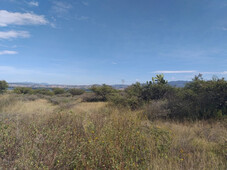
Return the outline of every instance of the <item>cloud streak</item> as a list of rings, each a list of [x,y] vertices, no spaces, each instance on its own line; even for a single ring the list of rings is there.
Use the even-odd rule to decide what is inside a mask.
[[[38,15],[31,13],[25,13],[13,12],[9,12],[5,10],[0,10],[0,25],[1,27],[5,27],[9,25],[44,25],[48,23],[48,22],[43,15]]]
[[[227,75],[227,71],[217,72],[201,72],[193,70],[186,70],[176,71],[165,70],[161,71],[155,71],[151,73],[159,74],[163,74],[161,73],[166,74],[191,74],[195,73],[193,74],[198,74],[200,73],[206,75],[210,75],[208,74],[213,75]]]
[[[0,39],[6,39],[21,38],[29,38],[30,36],[29,32],[25,31],[18,31],[10,30],[12,31],[2,32],[0,30]]]
[[[218,75],[227,75],[227,71],[222,71],[224,72],[201,72],[201,74],[205,74]]]
[[[162,71],[155,71],[151,73],[155,73],[160,74],[160,73],[167,74],[179,74],[192,73],[196,73],[196,71],[192,70],[187,70],[175,71],[166,70]]]
[[[0,51],[0,55],[12,55],[17,54],[19,53],[15,51],[11,51],[5,50],[4,51]]]

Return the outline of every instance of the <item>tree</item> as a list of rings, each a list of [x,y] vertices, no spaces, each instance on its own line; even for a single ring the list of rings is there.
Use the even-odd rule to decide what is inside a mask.
[[[2,94],[6,91],[8,87],[8,83],[4,80],[2,81],[0,81],[0,94]]]
[[[160,75],[156,75],[156,77],[152,77],[152,80],[154,84],[156,82],[158,84],[166,84],[169,82],[164,79],[164,75],[162,74],[158,74]]]
[[[164,79],[164,75],[162,74],[158,74],[160,75],[156,75],[156,77],[152,77],[152,81],[150,81],[143,85],[142,92],[142,96],[143,100],[144,100],[148,102],[151,100],[158,100],[164,98],[168,92],[169,92],[173,89],[168,85],[168,82]]]

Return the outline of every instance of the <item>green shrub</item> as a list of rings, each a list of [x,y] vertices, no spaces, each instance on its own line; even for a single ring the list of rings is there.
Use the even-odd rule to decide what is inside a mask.
[[[195,119],[200,119],[219,118],[223,115],[227,115],[227,82],[223,79],[212,80],[206,81],[202,79],[201,75],[195,77],[192,82],[188,83],[184,88],[176,90],[176,91],[173,95],[168,97],[169,104],[169,108],[171,112],[172,117],[184,118]]]
[[[8,87],[8,83],[4,80],[2,81],[0,81],[0,94],[4,93],[6,91]]]
[[[65,89],[61,88],[53,88],[52,90],[55,95],[62,94],[66,93],[65,92]]]
[[[18,87],[14,88],[13,92],[17,94],[32,94],[33,93],[33,89],[28,87]]]
[[[77,95],[81,95],[86,92],[84,91],[86,90],[81,89],[77,89],[73,88],[75,89],[69,89],[68,92],[73,96]]]
[[[101,99],[101,101],[107,101],[107,98],[111,95],[117,92],[118,91],[114,89],[110,86],[104,84],[101,86],[92,86],[91,89],[95,94],[95,95]]]
[[[34,94],[45,95],[50,96],[54,95],[54,92],[48,89],[42,88],[38,89],[36,89],[34,90]]]
[[[121,107],[127,107],[128,105],[127,99],[123,94],[119,93],[114,93],[114,94],[108,97],[108,101],[110,101],[114,106]]]
[[[100,96],[95,95],[97,94],[91,93],[86,93],[81,96],[83,97],[81,97],[83,102],[94,102],[103,101],[103,98]]]

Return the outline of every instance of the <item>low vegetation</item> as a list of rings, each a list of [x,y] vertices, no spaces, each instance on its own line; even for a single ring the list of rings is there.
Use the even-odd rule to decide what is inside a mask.
[[[0,98],[0,169],[158,169],[175,169],[179,170],[190,169],[227,169],[227,121],[226,114],[227,88],[225,79],[215,79],[208,81],[203,80],[201,75],[197,76],[183,88],[170,87],[162,75],[158,75],[150,82],[144,84],[136,83],[124,90],[116,90],[107,85],[91,87],[92,92],[86,92],[77,89],[69,90],[50,89],[31,89],[17,88],[12,91],[4,91]]]

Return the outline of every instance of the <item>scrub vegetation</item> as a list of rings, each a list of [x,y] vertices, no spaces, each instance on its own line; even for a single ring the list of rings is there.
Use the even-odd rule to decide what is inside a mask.
[[[170,87],[162,75],[157,75],[153,80],[144,84],[136,83],[123,90],[116,90],[106,85],[92,87],[91,92],[75,89],[68,90],[62,89],[44,89],[16,88],[11,91],[7,91],[7,82],[2,83],[0,99],[0,169],[158,169],[174,169],[178,170],[189,169],[227,169],[227,82],[223,79],[203,80],[201,75],[197,76],[183,88]]]

